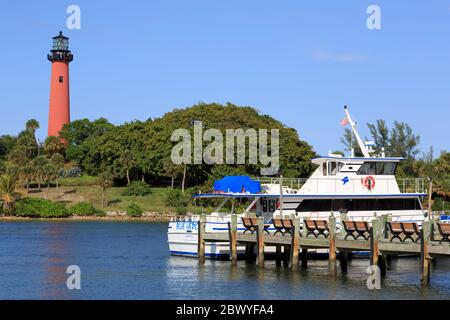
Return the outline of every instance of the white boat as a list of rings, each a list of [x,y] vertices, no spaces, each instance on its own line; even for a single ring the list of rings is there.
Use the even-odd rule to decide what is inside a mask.
[[[421,224],[424,218],[424,209],[421,201],[426,195],[425,179],[397,179],[395,175],[397,167],[403,158],[385,157],[384,152],[376,156],[371,143],[363,143],[356,129],[356,124],[352,119],[347,109],[345,109],[347,120],[351,126],[363,156],[359,157],[352,156],[346,157],[334,154],[311,160],[318,167],[308,179],[286,179],[272,178],[260,179],[261,191],[257,193],[243,192],[208,193],[195,195],[196,198],[223,198],[223,202],[206,218],[206,232],[228,232],[228,227],[234,207],[228,212],[221,211],[230,199],[249,199],[249,206],[240,215],[245,216],[250,213],[264,218],[267,223],[274,217],[283,217],[316,218],[327,219],[332,212],[337,219],[338,227],[341,213],[348,219],[370,221],[374,216],[391,215],[393,221],[411,221]],[[197,226],[200,216],[192,216],[182,219],[174,219],[169,223],[168,232],[169,249],[172,255],[197,256],[198,237]],[[214,259],[229,258],[229,244],[222,242],[206,242],[205,256]],[[244,254],[246,248],[238,246],[238,254]],[[242,224],[238,223],[238,231],[245,230]],[[270,254],[274,247],[266,247],[266,252]],[[271,233],[275,228],[269,228]]]

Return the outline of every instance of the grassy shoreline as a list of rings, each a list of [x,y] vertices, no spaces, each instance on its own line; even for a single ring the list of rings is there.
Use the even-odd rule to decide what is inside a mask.
[[[8,216],[0,216],[0,222],[17,221],[31,221],[35,220],[42,221],[101,221],[122,221],[126,222],[131,221],[142,221],[158,223],[169,222],[175,214],[171,215],[165,214],[147,214],[140,217],[131,217],[127,215],[109,215],[101,217],[102,216],[73,216],[61,218],[48,218],[30,217]]]

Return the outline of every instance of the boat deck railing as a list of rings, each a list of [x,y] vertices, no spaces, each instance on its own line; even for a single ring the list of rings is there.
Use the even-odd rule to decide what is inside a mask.
[[[398,178],[394,179],[390,178],[377,178],[375,182],[379,185],[384,185],[387,192],[391,192],[395,191],[395,185],[398,186],[400,193],[427,193],[426,183],[424,178]],[[341,180],[342,179],[334,177],[326,177],[322,178],[283,178],[283,186],[289,188],[296,190],[300,190],[307,182],[316,190],[309,190],[312,191],[319,192],[320,186],[324,183],[330,182],[335,185],[336,190]],[[355,192],[361,187],[362,182],[361,178],[348,178],[346,183],[350,184],[352,190]],[[263,184],[280,184],[280,178],[262,177],[253,178]]]

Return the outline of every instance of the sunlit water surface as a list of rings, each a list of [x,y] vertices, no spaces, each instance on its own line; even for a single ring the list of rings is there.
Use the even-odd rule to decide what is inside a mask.
[[[276,267],[273,261],[266,261],[266,267],[263,271],[253,265],[240,261],[237,268],[231,268],[229,262],[209,261],[203,266],[198,266],[196,258],[169,257],[166,230],[166,224],[138,222],[119,222],[29,221],[25,222],[0,222],[0,299],[446,299],[450,298],[450,259],[439,259],[432,269],[431,285],[425,289],[420,287],[420,269],[419,260],[415,258],[393,260],[380,290],[370,291],[366,286],[368,259],[353,259],[349,264],[348,273],[332,278],[328,275],[327,261],[310,261],[307,270],[293,272],[283,267]],[[81,267],[81,290],[68,290],[66,284],[67,276],[66,269],[70,264]]]

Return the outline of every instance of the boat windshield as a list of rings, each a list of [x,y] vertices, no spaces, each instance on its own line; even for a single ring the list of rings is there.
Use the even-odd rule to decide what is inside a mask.
[[[359,169],[357,173],[359,175],[394,175],[396,171],[397,166],[397,162],[365,162]]]

